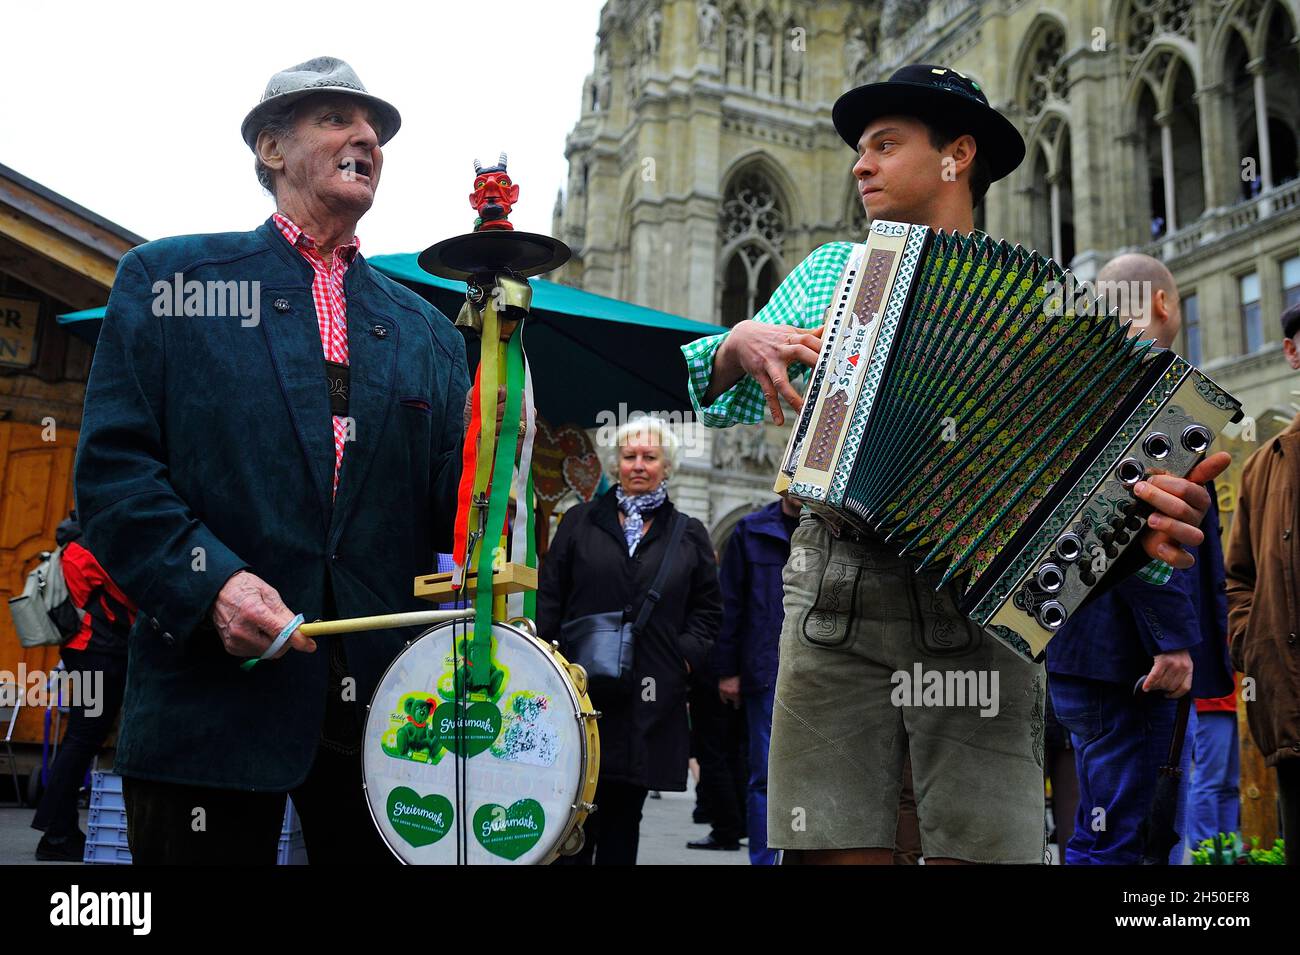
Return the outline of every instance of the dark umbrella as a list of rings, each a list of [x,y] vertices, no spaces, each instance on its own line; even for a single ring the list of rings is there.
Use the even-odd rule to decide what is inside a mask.
[[[1192,701],[1190,692],[1179,699],[1167,762],[1159,768],[1153,798],[1146,818],[1139,828],[1139,835],[1142,840],[1142,865],[1167,865],[1170,853],[1181,840],[1181,835],[1174,827],[1182,778],[1181,758]],[[1138,682],[1135,693],[1140,692],[1145,677]]]
[[[693,410],[687,390],[687,368],[679,347],[688,342],[724,329],[540,279],[533,278],[534,296],[524,339],[535,387],[537,410],[552,427],[569,423],[585,429],[606,423],[610,414],[622,422],[619,405],[626,405],[626,412],[682,414]],[[378,255],[367,259],[374,268],[418,293],[453,320],[464,302],[465,284],[431,275],[419,268],[414,254]],[[478,358],[478,336],[469,334],[466,351],[472,369]]]

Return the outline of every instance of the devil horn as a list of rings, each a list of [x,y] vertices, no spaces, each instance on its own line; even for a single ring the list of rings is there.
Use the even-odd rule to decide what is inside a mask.
[[[507,156],[506,152],[502,151],[499,156],[499,163],[503,170],[507,167]]]

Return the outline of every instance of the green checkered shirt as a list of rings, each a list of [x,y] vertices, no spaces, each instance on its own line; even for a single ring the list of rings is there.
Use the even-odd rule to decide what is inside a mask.
[[[824,323],[825,310],[832,297],[852,248],[850,242],[832,242],[820,246],[799,263],[781,283],[753,320],[807,330],[816,329]],[[747,375],[705,408],[701,402],[709,387],[715,355],[727,332],[702,338],[682,346],[688,372],[688,392],[699,419],[708,427],[723,428],[742,423],[757,423],[763,420],[767,405],[757,381]],[[1152,561],[1136,573],[1151,584],[1164,585],[1172,576],[1173,567],[1161,561]],[[793,363],[787,371],[792,382],[808,374],[809,368]]]

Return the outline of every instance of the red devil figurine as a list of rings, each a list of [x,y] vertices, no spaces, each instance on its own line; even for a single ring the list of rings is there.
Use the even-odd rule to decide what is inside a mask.
[[[513,225],[508,220],[512,205],[518,200],[519,186],[513,183],[507,173],[507,155],[501,151],[497,165],[484,167],[475,159],[476,176],[473,191],[469,197],[470,204],[480,214],[474,224],[474,231],[513,230]]]

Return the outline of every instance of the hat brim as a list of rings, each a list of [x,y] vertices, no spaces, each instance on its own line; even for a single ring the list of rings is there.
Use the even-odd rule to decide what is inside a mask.
[[[262,101],[247,114],[241,126],[241,135],[250,149],[256,150],[256,139],[264,124],[266,117],[271,113],[292,105],[305,98],[322,93],[345,95],[362,101],[374,111],[381,129],[379,143],[381,147],[392,139],[402,124],[398,110],[387,102],[375,96],[348,87],[330,86],[320,86],[286,92]]]
[[[888,81],[858,87],[843,94],[834,104],[832,117],[836,130],[847,144],[856,150],[863,132],[870,123],[881,116],[898,115],[955,122],[976,138],[978,152],[984,153],[992,182],[1004,178],[1019,166],[1025,155],[1025,143],[1019,131],[1006,117],[992,108],[960,94],[934,87],[903,81]]]

